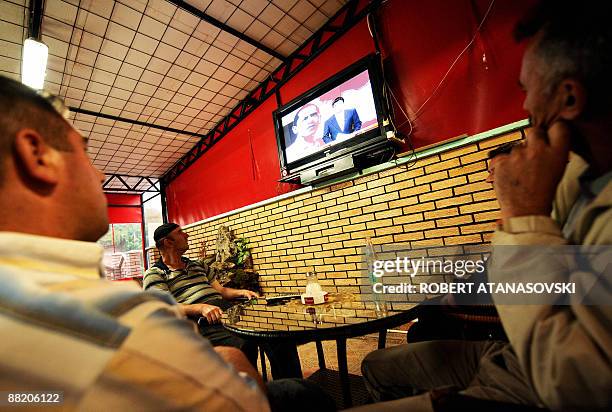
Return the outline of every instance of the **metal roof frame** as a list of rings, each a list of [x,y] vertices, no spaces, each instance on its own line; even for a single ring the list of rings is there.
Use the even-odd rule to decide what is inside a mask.
[[[106,178],[102,186],[103,190],[106,192],[117,192],[124,193],[133,192],[141,194],[144,193],[161,193],[160,181],[155,182],[156,178],[150,177],[137,176],[114,174],[105,174]],[[119,182],[124,188],[117,188],[109,187],[112,182]],[[137,178],[139,179],[135,184],[131,185],[127,182],[127,178]],[[149,185],[147,189],[141,189],[137,188],[144,182],[148,183]]]
[[[164,187],[175,179],[214,145],[218,142],[242,120],[251,113],[266,100],[277,92],[280,88],[284,84],[341,36],[381,4],[381,0],[351,0],[336,13],[327,23],[307,40],[296,51],[286,58],[280,66],[265,80],[261,83],[226,116],[212,129],[187,153],[159,179]]]

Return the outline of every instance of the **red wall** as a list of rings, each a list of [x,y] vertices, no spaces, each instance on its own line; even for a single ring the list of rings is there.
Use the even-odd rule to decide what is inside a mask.
[[[190,223],[275,196],[282,190],[287,191],[276,182],[279,178],[279,166],[272,113],[276,108],[275,98],[271,97],[244,120],[170,185],[166,193],[169,219],[180,224]]]
[[[437,143],[464,133],[474,134],[522,119],[528,115],[522,110],[522,94],[517,84],[522,48],[512,41],[511,32],[514,23],[534,1],[530,0],[496,1],[475,41],[454,67],[443,84],[415,120],[412,138],[415,148]],[[169,220],[187,224],[263,200],[295,188],[278,182],[280,172],[272,114],[277,102],[272,98],[264,103],[185,172],[170,184],[166,191]],[[403,109],[412,115],[432,93],[456,57],[471,39],[490,3],[486,0],[459,0],[450,2],[443,0],[389,0],[379,11],[379,24],[388,80]],[[286,103],[374,50],[365,19],[337,41],[280,89],[282,101]],[[395,122],[405,134],[410,128],[398,110]]]
[[[522,0],[518,1],[496,1],[476,40],[456,64],[438,91],[429,101],[414,123],[413,142],[416,148],[445,140],[464,133],[471,135],[525,118],[527,114],[522,109],[522,93],[518,85],[518,80],[523,47],[515,43],[511,35],[514,24],[534,1]],[[400,102],[405,102],[404,109],[413,115],[432,93],[455,59],[471,40],[489,5],[490,0],[434,1],[395,1],[389,2],[382,14],[381,32],[385,45],[384,51],[391,69],[387,72],[393,91]],[[406,122],[402,114],[398,113],[396,119],[397,125]],[[406,134],[410,129],[406,123],[402,129]]]
[[[140,206],[141,202],[140,195],[113,193],[114,194],[105,193],[107,198],[108,206],[109,223],[113,224],[126,223],[142,223],[142,215]]]

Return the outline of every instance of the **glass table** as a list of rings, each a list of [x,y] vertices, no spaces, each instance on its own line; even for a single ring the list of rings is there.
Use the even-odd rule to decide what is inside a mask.
[[[325,362],[321,342],[327,340],[335,340],[337,345],[337,354],[341,386],[345,409],[352,405],[347,364],[346,345],[347,338],[375,333],[379,333],[378,347],[382,349],[385,345],[387,329],[407,323],[417,318],[420,307],[413,303],[388,303],[381,301],[372,300],[371,295],[349,294],[330,294],[327,302],[316,305],[303,305],[299,299],[276,305],[267,304],[265,299],[238,304],[226,310],[223,316],[223,325],[230,332],[244,339],[260,343],[275,341],[282,341],[296,345],[311,342],[316,342],[319,365],[321,369],[325,369]]]

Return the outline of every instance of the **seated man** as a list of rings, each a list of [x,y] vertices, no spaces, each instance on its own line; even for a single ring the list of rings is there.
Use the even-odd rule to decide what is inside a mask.
[[[182,256],[189,249],[188,236],[177,223],[166,223],[157,228],[154,233],[154,239],[162,257],[144,274],[143,285],[145,290],[157,289],[171,293],[179,304],[182,312],[198,322],[200,333],[214,345],[229,346],[241,349],[255,367],[257,359],[257,346],[231,334],[220,323],[222,311],[235,304],[232,300],[242,298],[250,299],[259,297],[256,292],[234,289],[222,286],[217,279],[214,271],[202,261],[194,261]],[[277,345],[273,348],[268,345],[263,345],[271,361],[272,374],[276,378],[301,376],[301,369],[295,345]]]
[[[113,283],[100,279],[102,248],[94,242],[108,230],[106,201],[101,185],[105,176],[92,165],[86,153],[86,141],[57,110],[62,104],[56,100],[52,103],[20,83],[0,76],[0,247],[0,328],[3,337],[0,341],[0,388],[4,391],[58,391],[63,393],[64,409],[94,410],[98,409],[167,411],[172,410],[270,410],[260,378],[239,351],[227,347],[215,352],[209,343],[199,338],[190,323],[180,319],[170,296],[154,292],[143,293],[132,284]],[[223,357],[233,358],[234,368],[224,361]],[[172,342],[172,356],[168,355],[168,342]],[[249,376],[240,376],[234,367]]]
[[[492,241],[494,248],[499,245],[515,245],[538,250],[530,245],[612,245],[612,100],[612,60],[612,30],[604,6],[558,1],[542,3],[517,29],[518,39],[530,38],[523,60],[521,83],[526,92],[524,107],[529,111],[534,126],[523,144],[493,159],[495,186],[503,220]],[[612,403],[612,306],[607,305],[586,305],[572,300],[570,305],[496,305],[510,342],[431,341],[395,347],[374,352],[366,357],[361,367],[370,392],[377,401],[390,401],[375,405],[373,409],[427,411],[440,406],[441,397],[439,389],[453,387],[462,394],[481,399],[561,410],[584,411],[609,410]],[[519,256],[503,265],[495,264],[500,253],[494,249],[488,277],[493,282],[509,282],[522,275],[539,276],[541,267],[550,280],[566,281],[595,276],[596,272],[577,272],[564,261],[561,266],[555,257],[541,254],[535,259],[528,255]],[[569,149],[578,154],[568,163]],[[602,290],[609,294],[609,283]],[[493,295],[496,304],[501,297]]]
[[[225,411],[229,410],[254,411],[286,410],[289,401],[311,411],[320,405],[327,410],[334,410],[330,400],[305,382],[287,379],[264,386],[259,376],[239,350],[228,347],[214,348],[196,333],[192,323],[182,319],[171,295],[154,291],[143,292],[132,283],[104,281],[100,272],[103,249],[94,242],[108,230],[106,199],[101,186],[105,176],[92,165],[86,153],[86,141],[64,117],[67,112],[60,101],[45,99],[30,88],[0,75],[0,264],[0,350],[4,355],[0,360],[0,390],[5,391],[3,402],[7,401],[7,392],[14,394],[36,391],[52,391],[59,395],[46,397],[53,406],[62,401],[61,410]]]

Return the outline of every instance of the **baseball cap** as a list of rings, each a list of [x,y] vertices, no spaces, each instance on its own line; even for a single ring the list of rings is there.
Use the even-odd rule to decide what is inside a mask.
[[[154,238],[155,242],[159,242],[159,241],[167,236],[174,230],[179,227],[179,225],[175,223],[171,222],[163,224],[154,230]]]

